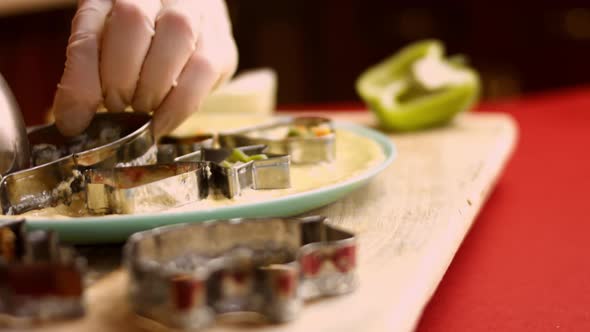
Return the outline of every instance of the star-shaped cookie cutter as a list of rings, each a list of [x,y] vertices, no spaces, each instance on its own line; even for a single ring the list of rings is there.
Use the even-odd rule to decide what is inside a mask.
[[[212,325],[218,314],[237,312],[252,312],[260,314],[271,322],[286,322],[296,318],[305,300],[350,293],[355,289],[357,281],[355,272],[357,241],[353,234],[328,224],[325,217],[316,216],[305,218],[234,219],[168,226],[138,233],[131,236],[125,246],[124,253],[125,266],[130,276],[130,297],[133,309],[137,314],[174,328],[197,329]]]

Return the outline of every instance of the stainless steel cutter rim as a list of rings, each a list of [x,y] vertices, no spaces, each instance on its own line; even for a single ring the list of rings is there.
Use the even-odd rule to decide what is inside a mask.
[[[116,149],[131,141],[148,132],[152,125],[152,121],[150,120],[139,128],[130,134],[123,137],[112,142],[87,150],[78,153],[74,153],[75,158],[78,159],[85,157],[88,155],[95,153],[101,150],[112,148]]]
[[[201,223],[187,223],[160,227],[134,234],[128,240],[124,248],[124,265],[131,274],[132,288],[130,293],[135,313],[139,316],[169,327],[186,329],[203,328],[211,325],[219,315],[228,312],[255,312],[271,322],[285,322],[297,317],[303,302],[312,298],[341,295],[353,291],[356,287],[356,235],[326,223],[327,218],[318,216],[304,218],[241,218],[214,220]],[[279,256],[287,258],[287,261],[259,265],[253,261],[251,267],[225,265],[221,262],[218,270],[207,267],[206,255],[202,274],[197,272],[196,265],[191,265],[180,271],[166,266],[166,260],[158,260],[160,247],[166,243],[158,236],[170,232],[178,232],[187,227],[207,228],[222,223],[228,227],[242,223],[264,223],[273,220],[287,227],[274,230],[285,234],[286,238],[276,238],[278,249],[293,250],[295,243],[288,237],[300,234],[299,242],[309,240],[309,235],[314,242],[307,244],[319,244],[319,255],[326,251],[333,252],[348,246],[353,250],[350,257],[346,252],[349,265],[344,271],[316,269],[313,275],[308,275],[298,254],[304,246],[297,246],[295,255]],[[186,306],[177,302],[170,306],[178,289],[177,278],[187,281],[189,285],[195,283],[200,289],[205,285],[205,294],[209,294],[208,284],[218,288],[226,278],[225,273],[229,271],[231,277],[233,271],[245,271],[250,278],[256,278],[254,283],[264,287],[251,289],[245,299],[238,296],[237,301],[250,301],[254,299],[264,299],[261,306],[249,307],[248,302],[236,302],[234,309],[223,309],[225,303],[230,304],[233,295],[219,297],[213,288],[212,298],[201,297],[198,303],[192,302]],[[169,262],[193,253],[198,253],[200,249],[191,249],[187,244],[188,250],[177,247],[174,252],[165,254]],[[213,259],[226,257],[229,263],[235,262],[231,256],[223,256],[235,249],[230,245],[224,245],[224,249],[212,255]],[[147,253],[143,255],[154,259],[143,259],[140,244],[142,240],[154,236],[153,243],[147,243]],[[341,231],[346,238],[329,241],[326,231]],[[286,292],[276,282],[285,277],[292,281]],[[306,222],[316,222],[319,228],[312,226],[308,230],[301,229]],[[199,289],[196,294],[190,289],[190,301],[195,301],[193,296],[203,296]],[[204,312],[208,313],[204,316],[192,316]],[[322,267],[328,260],[319,262]],[[164,300],[163,295],[168,294],[168,300]],[[146,288],[147,293],[142,292],[142,287]],[[299,230],[293,234],[293,227]],[[195,319],[185,320],[188,316]],[[241,243],[236,237],[236,244]],[[162,290],[153,292],[163,286]]]
[[[241,167],[244,165],[248,165],[252,163],[268,161],[269,159],[284,160],[290,160],[290,156],[286,154],[281,154],[264,152],[268,150],[268,146],[264,144],[254,144],[250,145],[237,147],[234,149],[240,150],[246,153],[250,150],[257,151],[254,153],[260,153],[266,155],[268,159],[257,160],[253,160],[240,164],[236,166],[228,167],[227,168]],[[175,158],[173,162],[201,162],[219,164],[219,163],[207,160],[203,160],[204,156],[204,150],[232,150],[232,148],[211,148],[203,147],[198,150]],[[194,161],[189,161],[193,159],[199,159]]]
[[[221,132],[218,135],[219,145],[227,147],[236,147],[242,145],[262,144],[269,146],[269,151],[277,153],[284,153],[290,155],[293,163],[300,164],[313,164],[333,161],[335,157],[335,142],[336,136],[333,123],[329,118],[309,116],[303,116],[299,117],[294,117],[282,118],[269,124],[258,125],[240,129]],[[270,138],[263,135],[251,135],[254,133],[259,133],[283,126],[299,126],[310,127],[320,125],[327,125],[330,129],[330,133],[321,136],[301,137],[288,137]]]
[[[26,230],[26,219],[20,218],[2,220],[0,224],[0,229],[8,229],[15,237],[15,246],[11,248],[14,260],[8,261],[0,260],[0,266],[5,274],[0,283],[9,283],[19,279],[22,284],[22,277],[29,280],[28,273],[38,275],[38,268],[54,274],[42,281],[42,287],[50,287],[51,291],[26,290],[14,291],[5,285],[2,292],[0,292],[0,298],[7,297],[7,303],[16,304],[21,310],[10,311],[16,308],[8,306],[0,309],[0,327],[30,327],[36,324],[51,321],[78,318],[85,313],[84,292],[84,278],[87,268],[87,260],[72,247],[61,243],[58,234],[50,230],[37,230],[32,232]],[[71,290],[64,291],[63,286],[70,287],[72,284],[64,284],[60,286],[55,274],[55,269],[74,269],[66,276],[70,278],[76,278],[78,282],[72,287],[76,287],[73,294]],[[41,243],[31,239],[32,233],[44,235]],[[43,246],[48,245],[48,250],[39,251],[34,247],[40,243]],[[18,273],[11,275],[10,271],[15,268]],[[16,225],[16,230],[10,227]],[[38,276],[32,279],[37,280]],[[37,256],[41,252],[41,257]]]
[[[208,228],[220,224],[236,225],[243,223],[264,223],[273,220],[281,220],[296,223],[319,222],[335,231],[348,235],[345,238],[333,240],[325,239],[300,245],[292,260],[281,264],[287,264],[296,263],[298,258],[313,250],[321,248],[327,245],[341,247],[345,247],[351,245],[358,245],[356,236],[352,233],[339,227],[325,223],[330,219],[320,216],[300,217],[288,217],[284,218],[280,217],[248,218],[214,219],[196,223],[184,223],[162,226],[147,230],[134,233],[128,239],[123,249],[124,265],[128,267],[131,265],[138,265],[154,271],[158,271],[161,275],[166,276],[170,275],[170,272],[164,271],[162,264],[153,259],[141,259],[132,261],[131,257],[134,253],[136,247],[140,241],[148,237],[156,237],[166,233],[181,230],[187,227],[199,227]],[[182,273],[187,274],[186,270],[181,270]]]
[[[104,113],[96,114],[94,120],[104,123],[124,121],[127,126],[121,129],[132,128],[129,134],[125,131],[121,134],[127,134],[107,144],[103,144],[91,149],[67,154],[51,161],[8,174],[2,178],[0,183],[1,193],[0,201],[3,213],[21,213],[50,206],[62,199],[60,191],[67,195],[67,188],[59,189],[61,184],[67,181],[74,181],[78,177],[75,171],[82,171],[87,168],[98,165],[114,157],[118,159],[118,153],[128,147],[132,153],[124,158],[121,162],[125,163],[136,160],[145,155],[149,155],[151,147],[154,143],[154,139],[152,131],[151,116],[145,114],[123,113]],[[26,131],[29,138],[34,137],[38,144],[43,143],[43,130],[49,130],[50,135],[57,135],[58,148],[68,145],[68,138],[60,134],[54,123],[30,128]],[[19,197],[13,205],[12,197],[16,193]],[[38,182],[29,190],[24,188],[34,182]],[[26,181],[19,184],[18,180],[27,179]],[[54,180],[46,180],[49,175]],[[35,176],[41,177],[34,180]],[[139,151],[143,155],[137,155]]]
[[[65,156],[47,163],[35,166],[15,172],[7,174],[8,175],[4,176],[2,180],[3,180],[10,177],[15,177],[22,174],[26,174],[27,173],[36,171],[45,167],[48,167],[57,164],[61,164],[65,162],[65,161],[69,161],[73,163],[74,166],[77,166],[74,156],[74,154],[70,154]]]
[[[188,144],[200,144],[209,143],[209,142],[213,143],[215,139],[215,134],[196,134],[198,135],[186,136],[165,136],[160,139],[158,145],[167,145]],[[190,139],[191,141],[187,143],[182,143],[182,141]]]
[[[73,158],[78,166],[78,160],[93,154],[109,150],[115,150],[126,144],[147,133],[152,136],[151,140],[154,141],[153,133],[151,133],[152,121],[150,116],[137,113],[120,112],[118,113],[97,113],[93,120],[98,119],[116,114],[118,116],[122,114],[134,114],[132,116],[142,117],[146,120],[144,124],[129,134],[111,142],[83,151],[69,154],[55,160],[56,161],[65,158]],[[27,128],[27,135],[35,133],[37,131],[44,130],[48,128],[55,127],[55,123],[37,126]],[[29,170],[52,163],[52,162],[39,165],[26,169]]]
[[[174,163],[166,163],[149,165],[131,166],[121,166],[110,168],[90,168],[83,171],[84,176],[90,176],[92,172],[109,172],[113,173],[118,172],[123,172],[128,169],[147,168],[146,172],[151,168],[155,169],[162,168],[174,168],[182,170],[174,175],[173,175],[155,179],[137,185],[121,187],[117,185],[112,185],[108,183],[103,183],[87,181],[88,184],[97,183],[118,189],[129,189],[140,186],[150,184],[184,174],[201,170],[204,165],[198,162],[176,162]]]
[[[302,116],[300,117],[293,117],[283,118],[269,124],[257,125],[239,129],[219,132],[219,136],[238,136],[261,141],[265,140],[268,142],[272,142],[276,143],[286,141],[312,140],[321,141],[333,138],[335,136],[333,123],[331,119],[323,117],[307,116]],[[256,137],[248,136],[248,133],[257,131],[261,131],[283,126],[296,125],[298,121],[299,123],[304,121],[310,121],[308,122],[316,121],[320,124],[327,124],[330,128],[332,132],[330,134],[319,137],[288,137],[272,139],[274,138]]]
[[[167,163],[174,162],[176,158],[199,151],[202,148],[213,148],[216,142],[216,138],[214,134],[197,134],[190,136],[183,136],[179,137],[171,136],[165,136],[160,139],[157,144],[158,154],[158,163],[162,162]]]
[[[146,211],[136,210],[138,204],[145,204],[143,190],[147,188],[165,188],[170,185],[170,181],[175,181],[194,189],[187,195],[173,195],[177,203],[171,207],[176,207],[191,203],[206,198],[208,191],[202,191],[203,172],[205,172],[205,164],[198,162],[179,162],[177,163],[166,163],[151,165],[116,167],[112,168],[91,168],[84,171],[84,176],[86,185],[86,206],[90,214],[118,214],[141,213]],[[165,208],[153,202],[149,204],[150,208]],[[155,172],[156,176],[143,177],[151,172]],[[91,187],[94,192],[92,198],[90,194]],[[157,173],[163,171],[168,173],[164,175]],[[169,193],[165,192],[164,197],[169,197]],[[129,177],[139,176],[138,178],[129,179]]]

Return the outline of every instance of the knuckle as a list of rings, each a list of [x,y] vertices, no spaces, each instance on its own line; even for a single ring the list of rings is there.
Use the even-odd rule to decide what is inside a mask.
[[[194,23],[189,15],[183,11],[173,7],[171,7],[163,10],[158,20],[158,24],[165,25],[170,29],[180,34],[188,37],[192,42],[196,41],[195,29],[193,25]]]
[[[212,75],[218,74],[220,72],[218,64],[210,57],[199,53],[195,53],[192,60],[196,69],[200,72]]]
[[[233,39],[231,41],[229,54],[229,58],[227,68],[228,75],[231,76],[236,72],[239,62],[239,53],[237,49],[237,45]]]
[[[87,57],[92,55],[98,48],[98,40],[95,34],[81,33],[77,33],[72,35],[71,34],[66,51],[66,58],[68,61],[72,61],[80,57]]]
[[[138,1],[126,0],[118,0],[114,5],[112,11],[112,16],[119,16],[123,17],[127,20],[131,20],[134,22],[143,22],[147,16],[147,15],[144,11],[140,5]]]
[[[83,48],[86,43],[91,43],[96,41],[96,36],[92,34],[81,31],[79,32],[73,33],[70,37],[68,42],[67,51],[68,53],[76,49]]]

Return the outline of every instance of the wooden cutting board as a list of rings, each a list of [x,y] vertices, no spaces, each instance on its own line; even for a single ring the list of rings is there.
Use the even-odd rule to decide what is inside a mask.
[[[225,319],[206,331],[250,331],[254,329],[264,331],[413,331],[423,309],[438,285],[458,248],[500,174],[514,147],[517,136],[517,127],[510,117],[500,114],[466,114],[447,127],[416,133],[391,135],[399,150],[399,156],[394,163],[367,186],[340,201],[310,214],[321,214],[330,217],[332,223],[356,232],[360,237],[359,267],[360,287],[351,295],[308,303],[297,320],[288,324],[273,326],[260,323],[239,325]],[[126,274],[117,270],[95,283],[87,292],[88,314],[84,319],[39,329],[39,331],[147,331],[155,329],[131,314],[126,302]],[[330,114],[333,118],[350,120],[370,125],[372,120],[366,113]]]

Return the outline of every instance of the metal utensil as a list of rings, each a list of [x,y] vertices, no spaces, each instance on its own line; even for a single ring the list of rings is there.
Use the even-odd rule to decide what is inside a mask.
[[[32,210],[52,206],[61,203],[69,204],[73,194],[82,190],[83,182],[82,171],[89,167],[100,167],[107,168],[151,164],[156,163],[157,150],[152,132],[151,119],[149,115],[138,113],[102,113],[95,116],[87,130],[78,137],[63,137],[54,125],[41,126],[29,131],[28,137],[32,150],[33,167],[12,173],[4,177],[0,183],[0,202],[3,214],[19,214]]]
[[[330,119],[319,117],[296,117],[278,120],[277,122],[267,125],[255,126],[238,130],[219,133],[218,138],[220,146],[229,148],[233,148],[250,145],[267,145],[269,153],[282,154],[288,154],[291,158],[291,162],[295,164],[311,164],[325,162],[332,162],[335,158],[335,135],[333,125]],[[302,128],[308,131],[321,126],[325,127],[330,131],[322,136],[302,136],[296,135],[292,137],[289,133],[292,128]]]
[[[290,176],[290,165],[291,161],[289,155],[268,153],[266,145],[252,145],[236,148],[249,156],[263,154],[267,156],[267,159],[258,160],[254,160],[244,163],[238,163],[229,167],[223,166],[222,162],[232,154],[232,149],[226,148],[210,149],[212,148],[203,148],[199,151],[187,154],[176,158],[175,162],[204,162],[208,163],[210,171],[210,187],[224,196],[230,199],[241,195],[244,189],[249,188],[256,190],[281,189],[285,189],[291,187]]]
[[[199,134],[186,137],[176,137],[166,136],[160,139],[158,143],[158,153],[157,157],[158,163],[173,163],[175,158],[198,151],[202,148],[214,148],[215,138],[213,134]]]
[[[86,182],[86,195],[88,211],[93,214],[104,214],[109,213],[128,214],[154,212],[200,200],[206,198],[208,194],[206,171],[206,163],[177,163],[169,164],[99,169],[90,169],[85,172]]]
[[[30,152],[26,129],[21,113],[14,97],[9,87],[0,74],[0,121],[1,125],[0,136],[0,175],[4,176],[9,173],[29,167],[30,157]]]
[[[217,315],[235,312],[257,312],[274,323],[292,321],[300,312],[303,301],[329,296],[335,296],[350,293],[357,287],[356,258],[357,239],[354,234],[328,224],[325,217],[315,216],[301,219],[282,218],[221,220],[161,227],[133,234],[126,243],[124,254],[125,264],[130,276],[130,298],[133,310],[139,315],[174,328],[185,329],[198,329],[212,325]]]
[[[218,149],[201,147],[197,151],[178,157],[171,163],[160,163],[153,165],[107,168],[91,168],[84,172],[85,193],[88,211],[93,214],[106,214],[115,213],[122,214],[145,213],[160,211],[165,209],[179,206],[207,198],[210,193],[219,193],[228,198],[239,196],[243,190],[250,188],[256,190],[290,188],[290,158],[286,155],[265,154],[265,146],[261,145],[238,148],[248,156],[264,154],[266,159],[254,160],[229,167],[220,164],[232,154],[232,149]]]
[[[31,325],[38,322],[76,318],[84,315],[84,276],[86,269],[86,260],[76,254],[73,248],[60,245],[58,235],[52,231],[41,230],[26,232],[25,227],[25,221],[21,219],[0,221],[0,328]]]

